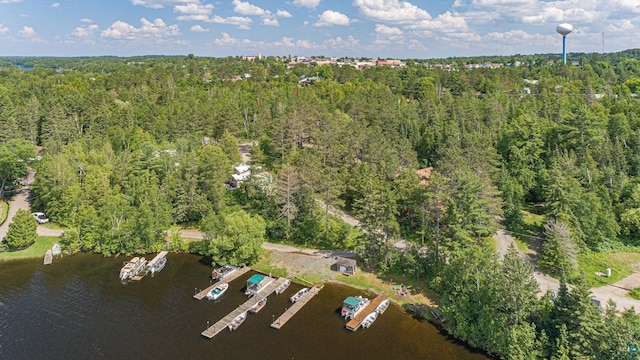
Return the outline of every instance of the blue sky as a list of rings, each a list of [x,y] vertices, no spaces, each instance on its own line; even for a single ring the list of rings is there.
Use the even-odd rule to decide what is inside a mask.
[[[568,36],[567,52],[611,52],[640,47],[640,0],[331,0],[56,0],[0,0],[0,56],[187,55],[219,57],[233,55],[313,55],[385,58],[433,58],[457,56],[527,54],[561,52],[561,37],[555,31],[556,25],[567,22],[573,25],[575,31]]]

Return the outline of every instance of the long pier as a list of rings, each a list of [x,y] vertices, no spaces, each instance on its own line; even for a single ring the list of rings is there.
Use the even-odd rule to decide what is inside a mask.
[[[207,288],[197,293],[193,296],[195,299],[200,300],[204,298],[214,287],[223,283],[229,283],[239,277],[251,270],[251,267],[243,267],[226,276],[226,277],[218,282],[214,283]]]
[[[138,281],[145,277],[150,270],[153,265],[162,258],[166,257],[168,253],[168,251],[162,251],[156,255],[153,259],[146,264],[144,269],[137,275],[132,278],[132,280],[137,281]]]
[[[260,300],[260,298],[267,296],[274,292],[276,288],[282,284],[287,279],[283,278],[278,278],[277,280],[273,281],[259,292],[257,296],[252,297],[244,303],[239,306],[226,316],[200,334],[208,338],[212,338],[219,333],[226,329],[231,322],[240,314],[247,311]]]
[[[346,324],[346,328],[352,331],[356,331],[361,325],[364,319],[379,306],[382,302],[388,298],[389,295],[383,294],[378,296],[370,302],[370,304],[361,311],[351,320]]]
[[[302,295],[298,301],[297,301],[290,307],[277,319],[273,322],[270,326],[276,329],[280,329],[288,321],[312,298],[320,291],[322,287],[317,287],[315,286],[310,289],[310,291]]]

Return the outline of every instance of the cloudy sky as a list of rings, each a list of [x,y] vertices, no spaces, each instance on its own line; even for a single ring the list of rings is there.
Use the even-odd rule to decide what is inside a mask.
[[[527,54],[561,52],[561,38],[555,31],[556,25],[566,22],[572,24],[575,30],[568,38],[568,52],[611,52],[640,47],[640,0],[246,0],[0,0],[0,56],[23,55],[27,56],[168,55],[224,56],[235,55],[313,55],[388,58],[434,58],[455,56]]]

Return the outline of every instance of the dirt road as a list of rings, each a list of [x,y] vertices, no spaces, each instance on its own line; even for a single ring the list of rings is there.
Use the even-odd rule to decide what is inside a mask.
[[[9,211],[7,219],[0,227],[0,239],[4,239],[8,231],[9,225],[11,223],[14,216],[19,209],[30,210],[30,186],[33,181],[35,177],[35,171],[29,168],[28,176],[21,182],[24,184],[20,190],[8,201],[9,205]]]

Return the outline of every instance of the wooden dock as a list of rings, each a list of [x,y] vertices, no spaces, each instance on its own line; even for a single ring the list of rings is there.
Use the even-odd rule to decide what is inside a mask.
[[[150,270],[153,265],[160,259],[165,257],[168,253],[168,251],[162,251],[156,255],[153,259],[146,264],[144,269],[137,275],[132,278],[132,280],[137,281],[138,281],[145,277]]]
[[[274,292],[276,288],[286,280],[285,278],[278,278],[259,292],[260,296],[254,296],[241,305],[226,316],[200,334],[208,338],[212,338],[219,333],[226,329],[231,322],[240,314],[247,311],[260,300],[260,298],[267,296]]]
[[[53,257],[52,252],[52,250],[47,250],[44,256],[44,265],[47,265],[52,264]]]
[[[277,319],[273,322],[270,326],[274,328],[279,329],[283,326],[312,298],[320,291],[322,287],[317,287],[315,286],[310,289],[310,291],[302,295],[300,299],[296,302],[289,308]]]
[[[230,274],[223,279],[213,284],[207,288],[199,292],[193,296],[195,299],[200,300],[206,297],[207,293],[213,289],[214,287],[223,283],[229,283],[239,277],[251,270],[251,267],[243,267]]]
[[[368,306],[361,311],[351,320],[346,324],[346,328],[352,331],[356,331],[361,325],[363,320],[378,307],[378,305],[388,298],[388,295],[384,294],[378,296],[373,300],[372,300]]]

